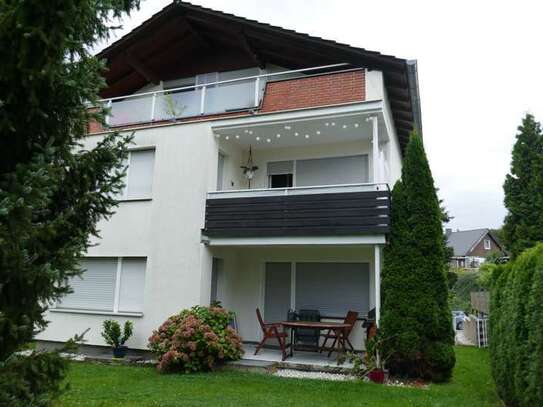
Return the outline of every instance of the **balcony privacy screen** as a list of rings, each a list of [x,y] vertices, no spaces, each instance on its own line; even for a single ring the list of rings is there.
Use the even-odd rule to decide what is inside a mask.
[[[266,322],[278,322],[286,320],[288,311],[290,308],[291,284],[291,263],[266,263],[265,282],[265,293],[264,316]]]
[[[365,183],[369,182],[368,155],[355,155],[357,156],[337,157],[300,160],[296,160],[296,186],[338,185],[343,184]]]
[[[365,263],[296,263],[296,309],[312,309],[319,310],[322,317],[335,317],[344,318],[349,310],[357,311],[365,316],[369,309],[369,265]]]

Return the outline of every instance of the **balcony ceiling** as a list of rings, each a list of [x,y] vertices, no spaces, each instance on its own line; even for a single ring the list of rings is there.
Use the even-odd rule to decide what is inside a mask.
[[[101,93],[104,98],[131,94],[146,84],[208,72],[224,71],[273,64],[292,69],[320,66],[337,63],[348,63],[354,67],[362,67],[383,71],[395,126],[401,142],[405,146],[409,133],[414,126],[420,130],[420,116],[417,85],[413,86],[406,60],[355,47],[277,27],[183,2],[175,2],[166,7],[129,33],[102,51],[98,56],[106,59],[108,69],[104,74],[109,87]]]
[[[309,146],[319,144],[327,144],[358,141],[363,140],[371,140],[372,134],[372,124],[366,121],[366,116],[357,113],[357,115],[341,116],[292,121],[284,121],[272,123],[240,126],[215,130],[214,135],[223,143],[233,143],[246,151],[251,145],[254,150]],[[381,125],[379,132],[381,141],[388,139],[382,119],[378,121]]]

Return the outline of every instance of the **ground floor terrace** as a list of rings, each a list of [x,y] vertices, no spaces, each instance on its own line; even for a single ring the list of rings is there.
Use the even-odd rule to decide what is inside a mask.
[[[270,360],[280,357],[280,351],[270,351],[279,344],[274,338],[265,343],[271,346],[254,356],[254,345],[262,340],[263,332],[255,311],[259,309],[265,323],[276,323],[289,320],[289,312],[317,311],[320,321],[342,323],[349,311],[356,311],[357,317],[348,338],[356,350],[363,350],[366,338],[365,321],[378,319],[380,298],[379,288],[382,244],[360,244],[362,237],[337,237],[333,244],[324,238],[307,238],[299,239],[290,238],[287,246],[279,239],[216,239],[212,239],[208,248],[213,258],[210,287],[210,302],[217,301],[235,314],[235,325],[246,346],[246,359],[266,359],[267,354]],[[312,354],[295,349],[293,356],[307,360],[326,364],[335,362],[335,353],[327,359],[327,352]],[[322,336],[317,344],[322,346]],[[312,241],[316,244],[307,244]]]

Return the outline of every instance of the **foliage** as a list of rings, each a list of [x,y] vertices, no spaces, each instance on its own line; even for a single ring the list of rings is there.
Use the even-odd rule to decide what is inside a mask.
[[[117,321],[113,320],[105,320],[103,323],[103,330],[101,334],[104,339],[106,343],[113,347],[119,347],[125,344],[126,341],[132,336],[133,330],[133,323],[130,321],[125,321],[124,327],[121,333],[121,326]]]
[[[503,237],[507,250],[511,252],[513,258],[517,256],[525,249],[533,246],[539,242],[543,242],[543,135],[540,124],[534,120],[533,115],[527,114],[522,121],[522,125],[518,127],[515,144],[512,153],[511,171],[506,177],[504,188],[505,197],[504,202],[508,212],[505,219],[503,229]]]
[[[513,262],[497,268],[493,274],[491,295],[490,346],[493,375],[500,395],[506,405],[519,406],[543,405],[543,392],[540,385],[543,380],[543,301],[543,243],[527,250]]]
[[[69,292],[69,279],[79,274],[77,260],[89,245],[89,237],[97,234],[96,223],[111,214],[115,202],[112,196],[122,188],[122,161],[126,156],[127,139],[114,134],[104,137],[92,151],[84,151],[79,144],[85,136],[87,120],[94,118],[103,122],[101,111],[89,112],[85,102],[97,103],[99,89],[105,84],[101,74],[104,65],[89,54],[89,49],[96,41],[108,38],[111,21],[138,4],[137,0],[52,0],[47,1],[4,1],[0,2],[0,135],[0,377],[9,376],[15,387],[34,383],[20,397],[27,397],[27,404],[47,404],[47,396],[40,393],[53,389],[52,381],[62,377],[63,363],[54,360],[57,355],[39,355],[25,359],[20,369],[14,369],[13,354],[31,340],[34,334],[47,326],[44,313],[48,305]],[[34,374],[48,370],[48,375]]]
[[[352,374],[360,378],[365,378],[374,370],[381,370],[385,369],[386,362],[392,354],[386,354],[383,344],[386,340],[379,334],[366,341],[365,346],[365,351],[362,355],[361,353],[349,352],[343,357],[338,354],[338,365],[343,363],[344,359],[352,363]]]
[[[448,294],[444,263],[444,242],[442,230],[442,215],[433,180],[421,138],[413,133],[407,146],[402,173],[402,179],[395,186],[392,193],[392,205],[390,243],[384,250],[384,266],[382,278],[382,302],[381,331],[382,337],[392,338],[384,344],[384,351],[391,354],[387,366],[392,374],[423,378],[435,381],[444,381],[450,378],[455,361],[453,349],[454,338],[448,301]]]
[[[458,280],[458,276],[457,272],[449,270],[446,273],[447,280],[447,284],[450,290],[451,289],[452,289]]]
[[[218,362],[240,359],[242,354],[241,338],[228,324],[232,317],[231,313],[220,307],[209,307],[195,306],[169,318],[157,330],[153,331],[153,335],[149,339],[149,347],[157,356],[159,361],[158,370],[164,372],[183,372],[187,373],[211,370]]]
[[[481,273],[476,270],[468,270],[460,269],[456,271],[457,280],[451,290],[450,306],[452,310],[461,310],[467,313],[469,313],[471,309],[471,297],[470,293],[483,290],[480,280]]]
[[[62,353],[73,352],[77,349],[77,343],[83,341],[83,333],[67,341],[63,347],[52,352],[38,351],[29,349],[11,355],[5,360],[0,363],[0,405],[13,407],[44,406],[50,405],[52,400],[57,399],[68,387],[61,384],[66,377],[69,361],[66,357],[61,357]]]
[[[306,407],[310,406],[353,407],[368,406],[383,407],[434,406],[497,407],[501,405],[497,396],[490,372],[488,353],[485,349],[470,347],[456,347],[457,362],[451,382],[443,385],[431,385],[423,389],[393,386],[385,386],[357,381],[299,380],[255,373],[230,370],[222,370],[206,374],[184,375],[159,375],[154,369],[139,366],[86,363],[74,363],[69,376],[71,388],[61,399],[61,407],[177,406],[211,406],[215,407],[282,406]]]

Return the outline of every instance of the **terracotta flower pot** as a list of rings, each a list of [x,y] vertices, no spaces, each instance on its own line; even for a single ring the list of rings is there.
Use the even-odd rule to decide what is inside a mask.
[[[381,384],[384,383],[385,378],[385,374],[384,370],[380,369],[375,369],[371,371],[370,371],[368,375],[368,377],[372,382]]]

